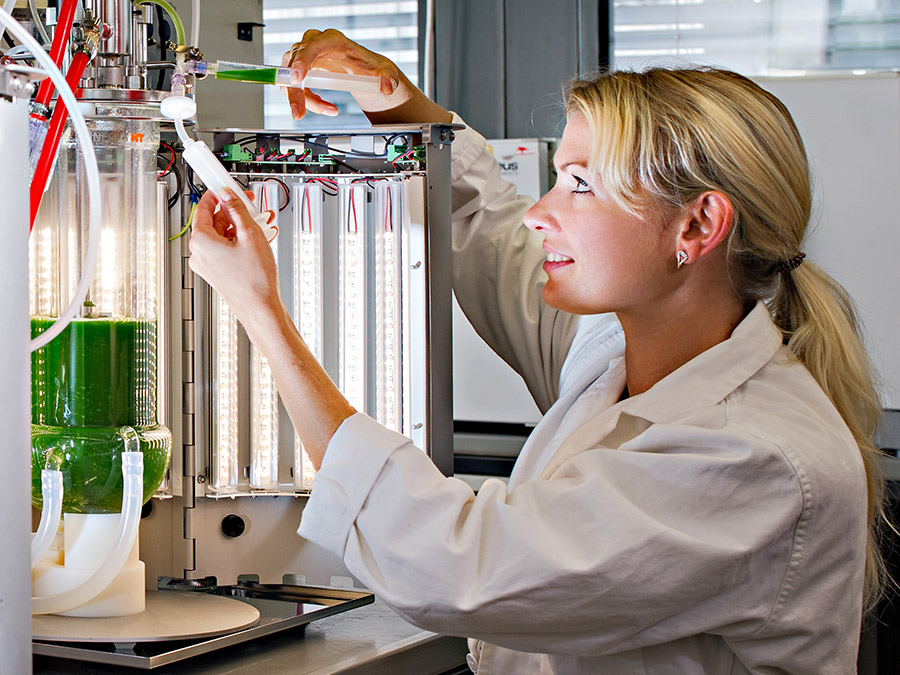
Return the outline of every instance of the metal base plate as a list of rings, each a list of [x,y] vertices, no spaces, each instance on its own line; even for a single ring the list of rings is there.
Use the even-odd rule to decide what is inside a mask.
[[[195,590],[164,590],[148,593],[148,611],[161,617],[161,623],[152,619],[145,625],[129,628],[127,624],[143,615],[102,619],[50,616],[34,617],[33,654],[52,657],[144,669],[151,669],[290,629],[302,631],[309,622],[374,602],[374,595],[364,591],[305,586],[275,585],[242,582],[234,586],[199,585]],[[220,617],[207,616],[210,623],[201,626],[191,608],[203,607],[203,613],[217,605]],[[107,628],[75,628],[81,624],[104,622]],[[229,629],[212,625],[217,620],[234,625]],[[209,601],[227,600],[228,605],[214,604]],[[109,622],[119,623],[119,627],[110,626]],[[179,636],[178,631],[190,631]],[[165,585],[177,589],[178,585]],[[184,622],[191,624],[186,630]]]
[[[254,626],[259,622],[260,614],[258,609],[236,599],[207,594],[170,591],[148,591],[146,595],[146,610],[136,615],[102,618],[73,617],[50,615],[37,615],[32,618],[33,639],[60,642],[100,642],[123,643],[153,642],[218,636]]]

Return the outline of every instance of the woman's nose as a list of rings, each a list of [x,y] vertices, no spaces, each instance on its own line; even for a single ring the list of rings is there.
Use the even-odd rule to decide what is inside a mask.
[[[550,192],[537,201],[525,214],[524,219],[524,224],[530,229],[537,231],[544,231],[554,229],[558,229],[557,221],[552,215],[549,205],[549,198]]]

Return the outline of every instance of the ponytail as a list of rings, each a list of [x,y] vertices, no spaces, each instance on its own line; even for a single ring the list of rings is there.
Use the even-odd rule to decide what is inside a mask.
[[[774,320],[782,331],[788,348],[807,368],[837,408],[859,447],[867,478],[868,496],[868,530],[864,595],[865,611],[872,611],[880,597],[888,574],[881,553],[881,537],[886,521],[883,505],[884,485],[879,459],[880,451],[874,443],[874,436],[881,414],[881,406],[873,380],[872,370],[860,337],[860,329],[852,301],[844,289],[820,268],[810,263],[804,263],[791,272],[783,273],[775,295],[770,302]]]

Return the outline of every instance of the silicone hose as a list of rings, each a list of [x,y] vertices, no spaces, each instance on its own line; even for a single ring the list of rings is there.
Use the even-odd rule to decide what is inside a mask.
[[[3,9],[7,12],[11,14],[14,8],[16,0],[6,0],[3,4]],[[0,40],[6,30],[0,26]]]
[[[159,6],[168,14],[174,25],[177,44],[181,45],[185,45],[185,34],[182,20],[173,6],[165,0],[140,0],[133,3],[136,5],[142,5],[147,4]]]
[[[45,26],[41,18],[37,9],[35,0],[28,0],[29,10],[36,28],[42,41],[46,44],[52,46],[52,41],[46,30]]]
[[[67,591],[50,596],[40,597],[32,597],[32,614],[50,614],[70,611],[90,601],[106,589],[122,569],[130,554],[136,540],[140,519],[143,494],[143,456],[139,449],[137,433],[130,427],[124,427],[119,431],[124,441],[126,451],[122,452],[123,490],[122,510],[113,546],[108,556],[100,566],[83,584]]]
[[[42,499],[43,503],[40,522],[37,531],[33,536],[31,546],[31,569],[34,569],[49,549],[58,530],[62,511],[63,493],[63,476],[59,470],[45,469],[42,472]]]

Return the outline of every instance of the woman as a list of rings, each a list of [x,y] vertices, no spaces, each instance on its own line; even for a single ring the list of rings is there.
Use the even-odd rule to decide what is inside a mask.
[[[566,131],[554,159],[559,178],[551,192],[533,206],[502,181],[481,137],[469,129],[456,135],[452,162],[455,291],[462,307],[486,341],[522,374],[545,416],[525,445],[508,484],[488,480],[476,496],[463,482],[443,477],[409,441],[354,411],[305,348],[278,296],[274,264],[264,236],[233,198],[218,215],[208,194],[199,205],[191,242],[193,268],[226,298],[271,366],[287,409],[319,473],[299,533],[341,556],[353,574],[410,621],[431,630],[472,637],[472,666],[480,673],[845,673],[854,671],[863,600],[877,594],[880,565],[874,533],[882,508],[873,436],[879,407],[847,295],[801,253],[811,199],[803,144],[783,104],[745,78],[721,70],[688,70],[609,74],[571,85]],[[361,48],[334,31],[311,32],[284,58],[300,79],[311,66],[380,75],[382,93],[357,99],[374,122],[449,122],[453,116],[420,94],[390,61]],[[312,92],[290,91],[295,116],[336,110]]]

